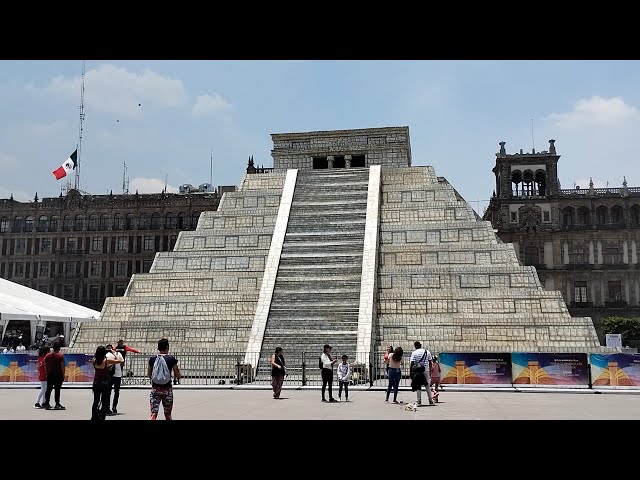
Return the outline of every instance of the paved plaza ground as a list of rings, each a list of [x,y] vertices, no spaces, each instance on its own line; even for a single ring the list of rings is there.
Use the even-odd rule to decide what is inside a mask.
[[[592,390],[577,391],[540,389],[521,390],[511,389],[456,390],[448,389],[440,394],[440,403],[435,407],[424,406],[415,411],[407,411],[403,406],[384,402],[385,393],[381,390],[351,389],[349,401],[335,404],[322,403],[319,388],[283,389],[281,401],[272,399],[272,392],[265,388],[240,387],[230,388],[194,388],[187,386],[177,386],[174,391],[175,401],[173,415],[175,420],[429,420],[625,420],[640,420],[640,390],[596,393]],[[47,411],[34,408],[38,388],[22,386],[18,388],[0,387],[0,420],[88,420],[91,413],[92,393],[90,389],[77,387],[63,388],[61,398],[66,411]],[[118,415],[108,417],[108,421],[133,420],[147,420],[149,413],[148,401],[149,388],[130,388],[121,389]],[[407,403],[415,401],[416,395],[408,389],[400,392],[399,399]],[[426,403],[426,391],[422,401]]]

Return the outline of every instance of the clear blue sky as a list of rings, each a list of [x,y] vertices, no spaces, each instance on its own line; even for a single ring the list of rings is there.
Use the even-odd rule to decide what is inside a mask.
[[[241,180],[250,154],[258,165],[272,166],[270,133],[396,126],[409,126],[413,165],[433,165],[438,175],[446,177],[479,213],[494,189],[493,168],[500,141],[506,141],[507,152],[545,150],[551,137],[556,139],[562,188],[587,187],[591,176],[596,186],[620,186],[625,175],[630,186],[640,186],[640,61],[427,61],[192,61],[104,61],[86,60],[84,129],[81,160],[81,188],[93,194],[122,193],[123,162],[127,163],[131,191],[160,192],[167,177],[169,192],[184,183],[198,184],[210,181],[210,150],[213,154],[213,185],[237,185]],[[58,195],[62,184],[51,173],[71,154],[78,144],[81,61],[0,61],[0,199],[12,194],[19,201]]]

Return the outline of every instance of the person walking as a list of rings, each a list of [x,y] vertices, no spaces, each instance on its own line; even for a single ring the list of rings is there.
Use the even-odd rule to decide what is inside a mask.
[[[271,357],[271,363],[272,369],[271,373],[272,379],[273,399],[280,399],[280,395],[286,372],[286,365],[282,347],[277,346],[275,352]]]
[[[328,385],[329,397],[329,402],[336,402],[332,395],[333,371],[333,366],[337,361],[331,355],[332,347],[326,343],[323,348],[323,352],[320,357],[320,363],[322,366],[321,374],[322,382],[322,402],[327,402],[325,395],[326,389]]]
[[[113,405],[111,409],[109,409],[107,404],[107,415],[117,415],[117,409],[121,384],[123,373],[122,366],[124,363],[124,359],[121,353],[116,350],[111,344],[106,346],[106,359],[113,361],[109,364],[110,384],[110,389],[113,394]]]
[[[61,349],[60,343],[55,342],[53,346],[53,352],[48,353],[45,357],[44,360],[47,376],[47,387],[45,397],[45,410],[66,410],[66,408],[60,404],[60,397],[61,387],[64,381],[65,371],[65,359],[64,354],[60,351]],[[51,393],[54,391],[55,407],[51,407],[50,402]]]
[[[345,394],[345,401],[348,402],[348,388],[350,380],[351,373],[351,369],[348,360],[348,356],[344,353],[341,358],[342,358],[342,362],[338,364],[337,373],[338,380],[339,384],[338,400],[341,401],[343,387]]]
[[[411,384],[412,391],[417,391],[417,405],[420,406],[422,404],[421,399],[421,390],[423,385],[426,387],[429,405],[435,405],[430,386],[430,372],[432,361],[432,355],[427,349],[423,348],[421,342],[415,340],[414,345],[415,350],[412,353],[410,358],[411,364],[410,369],[412,381]]]
[[[46,408],[45,400],[47,387],[47,383],[46,368],[44,360],[46,356],[50,351],[50,347],[43,346],[39,348],[38,359],[38,368],[37,366],[39,380],[40,384],[40,389],[35,404],[35,408]]]
[[[169,342],[167,338],[163,338],[158,341],[158,353],[149,358],[147,375],[151,380],[152,386],[150,394],[150,420],[156,420],[159,412],[159,407],[162,402],[164,412],[165,420],[172,420],[172,410],[174,398],[171,378],[172,372],[177,382],[182,377],[178,365],[178,361],[174,356],[169,354]]]
[[[385,402],[388,402],[391,391],[393,390],[393,403],[398,404],[397,398],[400,380],[402,376],[401,369],[401,362],[403,355],[403,349],[400,347],[396,347],[393,353],[389,357],[388,370],[389,378]]]
[[[104,421],[109,410],[111,387],[111,376],[109,370],[110,365],[118,365],[122,363],[122,359],[109,358],[107,348],[103,346],[97,346],[92,362],[94,369],[94,378],[92,386],[93,398],[91,420],[96,421]]]
[[[434,389],[437,395],[440,389],[441,371],[441,367],[439,363],[438,357],[434,355],[431,367],[430,374],[431,379],[430,384]]]

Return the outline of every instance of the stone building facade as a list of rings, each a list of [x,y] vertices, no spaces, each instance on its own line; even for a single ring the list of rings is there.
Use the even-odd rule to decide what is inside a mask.
[[[0,277],[96,310],[100,311],[107,296],[123,296],[133,274],[150,271],[156,252],[172,251],[181,230],[195,230],[201,212],[217,209],[221,197],[216,191],[176,194],[84,195],[72,188],[66,195],[38,200],[37,194],[33,202],[19,202],[12,199],[0,199]],[[5,333],[15,330],[29,332],[29,327],[13,320],[5,329]]]
[[[562,189],[557,171],[558,156],[554,140],[549,140],[549,150],[540,152],[506,154],[505,142],[501,142],[493,172],[495,176],[495,190],[482,219],[490,221],[502,241],[513,244],[521,265],[535,266],[543,286],[550,290],[560,290],[572,316],[591,316],[602,342],[602,319],[608,316],[640,316],[640,272],[638,261],[640,246],[640,187],[628,187],[625,178],[619,188],[594,188],[592,180],[588,186],[576,186],[571,189]]]

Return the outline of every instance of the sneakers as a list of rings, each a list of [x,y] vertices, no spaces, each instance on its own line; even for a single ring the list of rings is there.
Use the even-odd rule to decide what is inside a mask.
[[[109,416],[114,415],[114,412],[111,410],[109,409],[104,413]]]
[[[66,410],[66,408],[60,404],[56,404],[54,408],[54,410]]]
[[[44,408],[47,410],[53,410],[53,406],[52,408],[50,404],[47,404]]]
[[[417,401],[416,404],[418,406],[422,406],[422,402],[421,401]]]
[[[337,402],[334,398],[330,398],[329,401],[331,403],[337,403]]]
[[[345,402],[348,402],[349,401],[348,398],[345,398]]]
[[[34,407],[40,409],[44,407],[38,403],[35,403]]]
[[[323,397],[322,402],[326,402],[328,401],[324,398]]]
[[[399,404],[401,403],[396,400],[393,400],[393,403],[395,404]]]
[[[117,409],[115,408],[112,409],[112,414],[115,415],[119,414],[118,413]]]

